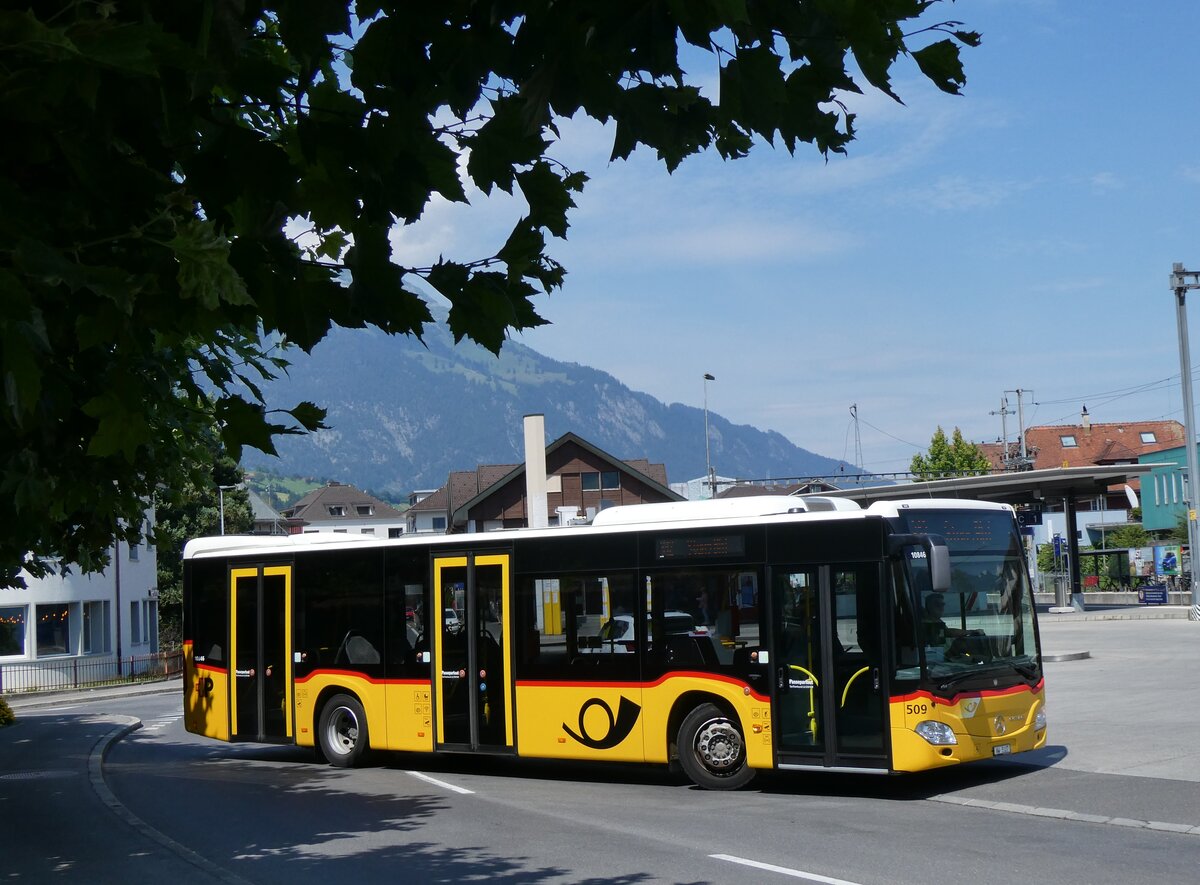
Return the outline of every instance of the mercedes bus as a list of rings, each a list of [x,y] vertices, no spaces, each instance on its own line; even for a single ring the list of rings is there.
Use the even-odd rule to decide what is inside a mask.
[[[1047,739],[1043,672],[1034,602],[1021,538],[1010,506],[983,502],[919,499],[860,505],[832,497],[759,496],[729,500],[619,506],[600,511],[588,525],[380,539],[333,533],[195,538],[184,549],[185,721],[190,732],[220,740],[286,743],[309,747],[334,766],[360,765],[371,751],[477,754],[677,765],[697,784],[710,789],[738,789],[763,768],[886,773],[914,772],[1039,749]]]

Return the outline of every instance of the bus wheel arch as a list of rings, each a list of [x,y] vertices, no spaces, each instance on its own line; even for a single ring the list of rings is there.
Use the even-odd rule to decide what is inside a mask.
[[[672,711],[669,730],[675,757],[689,779],[702,788],[713,790],[734,790],[746,786],[757,772],[749,766],[744,727],[735,711],[726,702],[714,696],[698,694],[681,698]]]
[[[317,708],[316,743],[319,752],[332,766],[344,768],[358,767],[365,761],[370,746],[369,733],[365,709],[357,696],[345,689],[335,688],[321,694]]]

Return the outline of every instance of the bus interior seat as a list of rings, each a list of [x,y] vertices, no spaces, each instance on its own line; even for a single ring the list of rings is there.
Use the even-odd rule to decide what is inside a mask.
[[[347,633],[335,658],[334,664],[343,663],[358,665],[380,663],[381,657],[379,652],[369,640],[354,630],[347,631]]]

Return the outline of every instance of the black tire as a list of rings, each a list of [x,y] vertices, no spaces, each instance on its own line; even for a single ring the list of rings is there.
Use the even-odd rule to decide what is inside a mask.
[[[688,777],[698,786],[711,790],[734,790],[742,788],[754,778],[756,771],[747,765],[745,739],[739,723],[710,702],[695,708],[685,717],[679,729],[677,745],[679,761]]]
[[[319,721],[317,739],[319,752],[335,767],[346,768],[356,767],[362,764],[369,748],[369,738],[365,713],[361,704],[350,695],[338,694],[330,698],[322,709]]]

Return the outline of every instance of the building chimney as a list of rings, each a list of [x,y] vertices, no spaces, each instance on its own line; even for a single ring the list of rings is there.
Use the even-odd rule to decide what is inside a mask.
[[[524,416],[525,469],[526,479],[527,525],[531,528],[548,528],[547,477],[546,471],[544,414],[532,414]]]
[[[1082,408],[1081,417],[1082,426],[1085,431],[1090,430],[1091,426],[1091,420],[1085,403]]]

